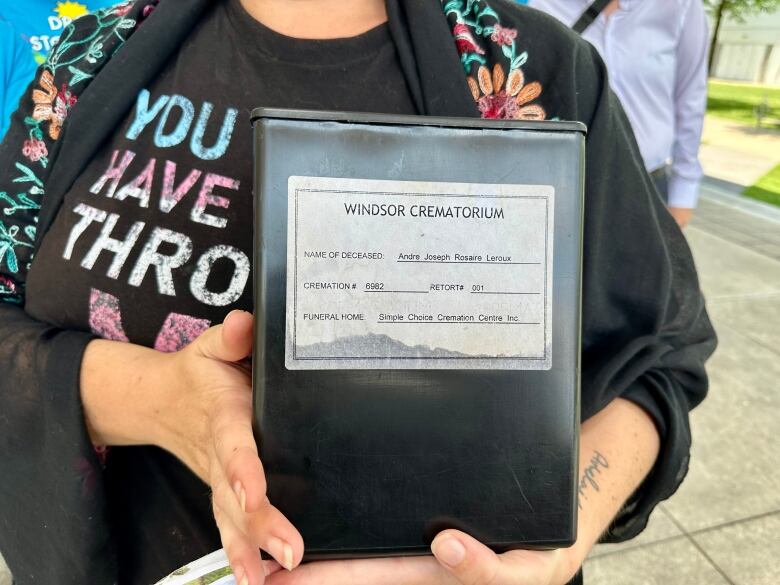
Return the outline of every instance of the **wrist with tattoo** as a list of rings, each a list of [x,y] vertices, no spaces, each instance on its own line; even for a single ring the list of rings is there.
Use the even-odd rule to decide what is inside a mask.
[[[589,492],[600,492],[598,480],[603,471],[609,469],[609,463],[606,457],[600,451],[596,450],[580,476],[577,499],[579,509],[583,510],[583,501],[587,501]]]

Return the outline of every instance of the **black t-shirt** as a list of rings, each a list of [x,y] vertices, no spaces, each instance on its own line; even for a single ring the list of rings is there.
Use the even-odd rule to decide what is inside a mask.
[[[136,105],[71,188],[29,272],[26,310],[39,320],[71,329],[90,330],[103,338],[133,342],[165,351],[177,351],[236,307],[251,311],[252,206],[252,140],[249,112],[257,106],[410,114],[416,113],[387,25],[380,26],[356,38],[331,40],[298,40],[275,33],[254,20],[236,0],[217,3],[150,87],[140,93]],[[151,447],[113,449],[107,461],[106,476],[111,513],[118,545],[122,583],[151,583],[179,566],[221,546],[211,514],[208,488],[169,454]]]
[[[298,40],[275,33],[252,18],[236,0],[217,4],[154,83],[139,94],[136,105],[71,189],[28,274],[27,311],[40,320],[69,328],[88,329],[104,338],[128,341],[167,351],[177,350],[236,308],[251,310],[252,180],[252,139],[248,113],[257,106],[409,114],[416,113],[386,24],[354,38],[331,40]]]

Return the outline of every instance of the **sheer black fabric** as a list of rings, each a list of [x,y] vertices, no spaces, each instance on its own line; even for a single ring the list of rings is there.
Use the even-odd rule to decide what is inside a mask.
[[[609,90],[605,67],[590,44],[580,43],[576,62],[577,80],[581,99],[597,87],[597,97],[590,106],[587,98],[579,100],[577,118],[588,122],[584,268],[582,362],[582,417],[585,421],[619,395],[640,405],[653,417],[663,442],[655,468],[615,520],[604,540],[620,541],[632,538],[643,530],[655,505],[673,494],[687,473],[691,440],[688,412],[705,398],[708,386],[704,363],[715,349],[716,339],[705,308],[690,249],[642,165],[642,160],[629,124],[616,96]]]
[[[102,50],[109,56],[121,46],[126,35],[120,30],[124,16],[104,10],[100,16],[88,16],[64,33],[56,74],[41,68],[22,99],[0,148],[0,341],[0,545],[17,583],[114,583],[116,572],[114,551],[107,536],[107,508],[101,466],[87,434],[78,388],[83,350],[93,335],[83,331],[63,330],[35,320],[24,312],[26,278],[35,245],[39,210],[60,154],[63,118],[78,98],[82,86],[67,67],[68,57],[79,50],[79,43],[101,26],[109,33]],[[80,72],[83,82],[98,74],[107,60],[86,61]],[[142,6],[126,18],[140,20]],[[62,294],[64,287],[56,287],[49,294]]]
[[[104,533],[106,508],[100,467],[86,433],[78,392],[62,390],[78,388],[82,352],[91,335],[81,332],[60,330],[32,320],[20,308],[0,303],[0,363],[2,367],[0,384],[0,547],[18,583],[112,582],[112,551],[107,548]],[[95,581],[82,580],[84,559],[102,559],[91,574]]]

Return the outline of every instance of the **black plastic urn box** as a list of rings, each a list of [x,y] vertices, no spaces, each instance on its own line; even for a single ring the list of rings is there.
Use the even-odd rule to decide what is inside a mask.
[[[255,432],[268,483],[268,497],[304,535],[306,559],[425,554],[437,532],[450,527],[463,530],[496,550],[566,547],[576,541],[580,362],[580,316],[585,129],[581,123],[510,121],[261,109],[252,112],[255,147],[255,224],[254,283],[256,326],[253,371]]]

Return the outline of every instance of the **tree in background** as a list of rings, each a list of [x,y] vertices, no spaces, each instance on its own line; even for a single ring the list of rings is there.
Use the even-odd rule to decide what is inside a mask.
[[[721,24],[723,19],[729,17],[739,22],[743,22],[746,16],[763,12],[770,12],[780,7],[780,0],[703,0],[704,4],[708,11],[713,17],[715,24],[710,47],[708,68],[711,72]]]

